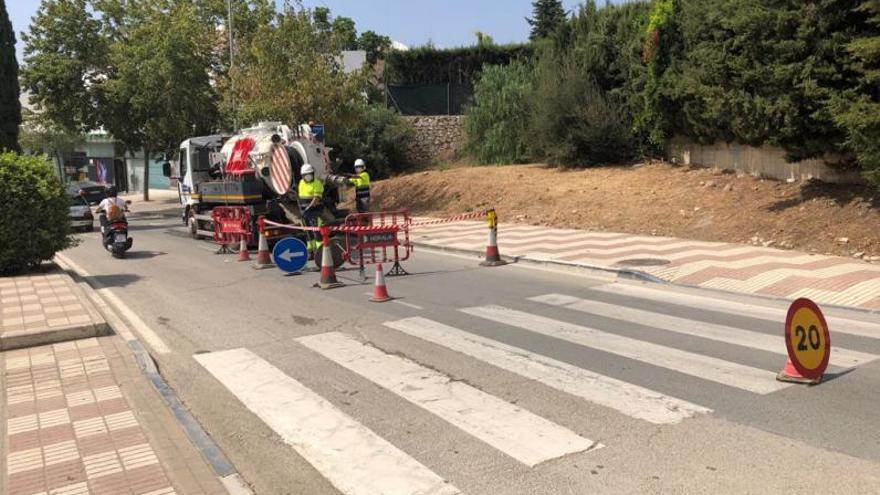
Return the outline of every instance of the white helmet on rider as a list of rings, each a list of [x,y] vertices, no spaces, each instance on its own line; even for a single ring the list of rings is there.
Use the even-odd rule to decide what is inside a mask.
[[[307,163],[301,166],[300,172],[302,176],[310,175],[314,175],[315,174],[315,170],[313,166]]]
[[[366,166],[364,160],[363,160],[359,158],[355,160],[354,164],[354,168],[357,169],[358,168],[365,169]]]

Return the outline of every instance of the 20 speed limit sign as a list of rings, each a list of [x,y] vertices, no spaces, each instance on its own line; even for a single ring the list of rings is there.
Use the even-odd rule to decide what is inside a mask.
[[[826,321],[821,311],[815,303],[808,299],[802,298],[796,300],[790,307],[786,318],[785,333],[787,351],[793,365],[802,376],[809,379],[820,379],[828,365],[831,347],[829,331]]]

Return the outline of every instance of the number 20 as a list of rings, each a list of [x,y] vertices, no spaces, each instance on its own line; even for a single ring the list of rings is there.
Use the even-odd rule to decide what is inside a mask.
[[[796,326],[795,333],[800,339],[797,348],[800,352],[809,350],[806,344],[808,339],[810,347],[814,350],[818,350],[820,346],[820,334],[818,328],[814,325],[810,325],[808,332],[801,326]]]

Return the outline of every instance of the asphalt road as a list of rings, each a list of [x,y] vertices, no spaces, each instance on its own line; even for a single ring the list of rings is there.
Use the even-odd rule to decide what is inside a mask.
[[[132,311],[125,315],[152,353],[163,375],[258,494],[421,493],[517,494],[654,493],[875,493],[880,479],[880,328],[880,319],[859,312],[829,311],[843,325],[831,329],[835,353],[825,382],[815,387],[782,384],[772,379],[785,362],[783,322],[766,316],[785,305],[712,293],[639,285],[596,275],[523,266],[478,267],[477,259],[417,250],[406,266],[412,275],[387,279],[393,303],[368,303],[372,280],[361,282],[355,269],[338,273],[346,287],[325,291],[314,288],[318,273],[284,276],[277,270],[256,270],[228,255],[215,255],[213,244],[189,240],[175,218],[141,211],[130,218],[134,247],[126,260],[113,259],[99,248],[97,233],[82,235],[82,244],[64,254],[89,274],[85,280],[106,287]],[[693,294],[718,300],[693,299]]]

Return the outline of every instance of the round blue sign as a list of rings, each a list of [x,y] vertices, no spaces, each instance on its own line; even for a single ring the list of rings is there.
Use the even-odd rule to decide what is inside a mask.
[[[293,273],[298,272],[304,268],[308,261],[308,253],[306,245],[302,240],[292,237],[287,237],[277,242],[273,248],[272,257],[275,264],[282,271],[288,273]]]

